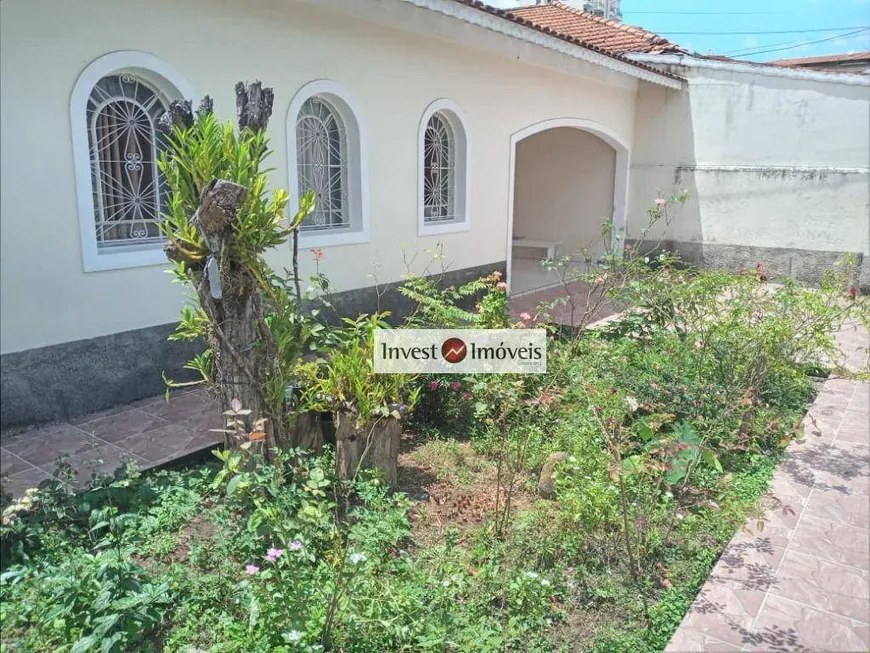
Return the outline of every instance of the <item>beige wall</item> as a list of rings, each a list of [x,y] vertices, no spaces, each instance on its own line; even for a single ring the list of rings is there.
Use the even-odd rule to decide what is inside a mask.
[[[0,351],[5,353],[170,322],[176,318],[184,297],[161,266],[83,273],[69,119],[70,94],[79,74],[93,60],[115,50],[140,50],[158,56],[178,71],[200,93],[213,95],[219,116],[234,118],[234,82],[259,79],[276,89],[271,127],[275,185],[287,187],[286,114],[293,94],[309,81],[326,77],[344,86],[357,101],[367,133],[369,160],[371,241],[365,244],[328,247],[321,267],[341,291],[371,285],[376,263],[378,281],[396,280],[404,273],[403,250],[413,253],[442,242],[453,269],[501,261],[506,258],[510,135],[530,125],[553,117],[575,117],[599,122],[630,144],[634,127],[635,82],[624,76],[612,85],[523,63],[528,44],[511,53],[507,36],[504,56],[467,49],[444,40],[428,38],[288,0],[232,2],[149,0],[4,0],[0,5],[2,172],[0,284]],[[463,109],[471,139],[470,232],[417,239],[417,138],[420,116],[433,99],[449,97]],[[414,21],[432,21],[433,29],[452,35],[451,19],[420,9],[412,9]],[[276,269],[290,264],[289,247],[270,255]],[[372,3],[375,15],[390,11],[390,2]],[[602,70],[601,80],[613,81],[615,73]]]
[[[672,70],[688,78],[688,91],[673,91],[641,84],[639,88],[631,176],[629,236],[637,238],[646,221],[644,210],[660,190],[666,194],[676,188],[686,188],[691,196],[685,207],[677,211],[665,238],[714,246],[720,251],[754,247],[798,250],[780,272],[789,273],[788,266],[812,259],[816,252],[861,252],[870,257],[870,172],[870,86],[770,76],[759,73],[680,67]]]
[[[556,127],[533,135],[517,143],[515,165],[514,214],[514,234],[532,238],[561,241],[560,254],[565,255],[575,254],[582,245],[596,251],[600,249],[601,223],[612,218],[613,210],[616,152],[611,146],[589,132],[567,127]]]

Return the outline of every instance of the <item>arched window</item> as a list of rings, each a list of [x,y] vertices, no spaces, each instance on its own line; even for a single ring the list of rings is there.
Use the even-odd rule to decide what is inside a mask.
[[[451,101],[443,99],[432,103],[424,112],[419,139],[420,172],[418,193],[419,197],[419,223],[418,230],[420,235],[433,235],[469,229],[468,200],[469,177],[468,173],[469,139],[459,108]]]
[[[455,220],[455,193],[456,187],[455,164],[455,139],[449,123],[445,117],[438,112],[430,117],[425,130],[423,146],[424,167],[423,176],[423,194],[424,222],[428,224]]]
[[[312,230],[346,229],[350,227],[347,186],[347,144],[346,131],[340,115],[325,99],[315,96],[306,100],[300,111],[296,122],[298,190],[300,194],[312,189],[317,197],[315,211],[304,220],[302,230]]]
[[[157,165],[158,156],[165,144],[156,128],[157,120],[168,109],[169,100],[146,81],[134,75],[123,74],[101,77],[91,92],[86,112],[94,203],[94,221],[98,248],[159,241],[161,237],[158,225],[165,198],[165,191]]]
[[[343,87],[329,80],[317,80],[306,85],[296,93],[291,102],[287,118],[288,158],[291,195],[289,210],[292,216],[298,208],[299,197],[312,190],[317,198],[314,212],[306,218],[300,231],[300,242],[303,246],[312,247],[368,242],[368,205],[367,164],[363,126],[356,105]]]
[[[80,75],[73,90],[70,111],[84,270],[93,271],[161,264],[166,264],[158,223],[166,200],[166,191],[156,163],[166,143],[156,127],[157,122],[172,100],[195,97],[194,91],[170,66],[153,55],[132,51],[121,51],[106,55],[91,63]]]

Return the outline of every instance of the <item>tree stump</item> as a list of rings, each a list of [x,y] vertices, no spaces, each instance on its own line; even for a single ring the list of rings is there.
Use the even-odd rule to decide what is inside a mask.
[[[358,468],[367,469],[377,468],[381,470],[388,485],[396,485],[398,475],[397,462],[401,428],[401,422],[394,417],[378,418],[361,427],[357,415],[347,411],[339,411],[335,416],[336,472],[343,478],[353,478]]]
[[[320,454],[327,439],[323,413],[312,411],[295,413],[295,424],[293,425],[291,445]]]

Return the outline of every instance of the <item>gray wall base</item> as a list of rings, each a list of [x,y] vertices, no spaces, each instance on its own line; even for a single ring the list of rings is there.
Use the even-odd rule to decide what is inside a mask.
[[[167,337],[175,330],[175,324],[167,324],[89,339],[7,354],[0,356],[0,427],[5,428],[67,419],[161,393],[165,388],[160,372],[176,380],[191,380],[195,375],[181,366],[203,347],[195,343],[167,341]]]
[[[8,354],[0,356],[0,428],[5,429],[72,418],[158,394],[166,390],[160,373],[178,381],[193,380],[197,374],[182,368],[184,364],[204,348],[200,343],[170,342],[166,339],[175,329],[174,323]],[[353,317],[378,310],[391,312],[390,322],[397,323],[413,309],[413,303],[395,290],[401,284],[393,283],[377,288],[369,287],[335,294],[332,299],[340,315]],[[498,270],[505,274],[506,262],[500,262],[448,272],[443,275],[443,285],[458,285]]]
[[[403,282],[396,282],[377,287],[371,286],[333,294],[330,299],[341,317],[355,317],[364,313],[383,312],[390,311],[388,321],[392,324],[399,324],[416,307],[413,302],[397,291]],[[506,278],[506,260],[457,270],[449,270],[439,276],[443,287],[458,286],[498,271]],[[328,322],[337,322],[338,316],[334,315],[323,315]],[[471,308],[476,300],[472,298],[464,308]]]
[[[830,268],[848,252],[762,247],[725,244],[676,241],[661,241],[659,249],[677,253],[685,261],[700,268],[729,270],[754,269],[757,263],[764,263],[767,275],[772,279],[789,276],[811,285],[818,285],[825,270]],[[868,263],[861,252],[852,252],[857,269],[855,282],[860,284],[862,292],[868,292]],[[656,243],[649,241],[644,241],[638,245],[643,252],[653,248]]]

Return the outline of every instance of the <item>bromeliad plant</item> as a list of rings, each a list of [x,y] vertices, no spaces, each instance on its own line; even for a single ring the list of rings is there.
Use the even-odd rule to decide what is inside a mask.
[[[348,411],[357,415],[361,427],[375,419],[388,417],[399,418],[416,404],[420,391],[415,382],[415,376],[406,374],[375,374],[373,359],[374,335],[375,329],[387,329],[391,327],[386,320],[389,313],[362,315],[356,319],[344,318],[345,328],[333,332],[334,346],[327,358],[296,366],[297,378],[304,389],[300,404],[300,408],[320,412]]]
[[[217,120],[210,97],[206,97],[194,115],[189,101],[174,102],[161,120],[168,146],[158,163],[169,190],[162,228],[167,240],[165,247],[176,281],[193,287],[196,301],[184,309],[174,339],[186,340],[204,339],[209,348],[187,364],[217,391],[224,412],[232,410],[233,400],[238,400],[253,415],[265,419],[266,449],[288,445],[285,392],[293,366],[301,352],[306,329],[300,308],[302,299],[298,271],[298,231],[303,219],[314,209],[314,197],[309,193],[300,199],[300,211],[289,221],[283,218],[289,195],[284,189],[267,193],[267,170],[262,167],[270,152],[265,131],[272,109],[273,91],[257,82],[247,85],[240,82],[236,87],[238,130]],[[293,267],[289,281],[276,275],[265,261],[264,252],[293,238]],[[227,433],[227,445],[234,448],[240,444]]]

